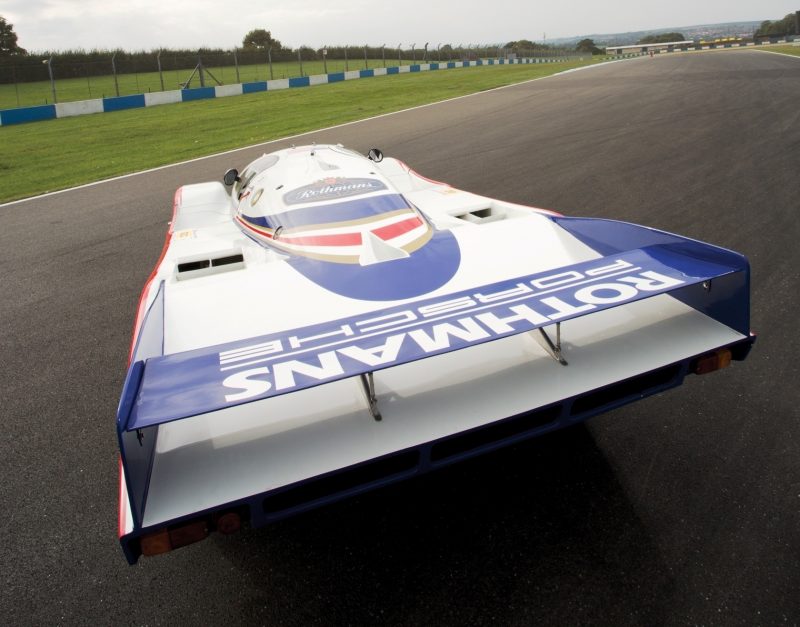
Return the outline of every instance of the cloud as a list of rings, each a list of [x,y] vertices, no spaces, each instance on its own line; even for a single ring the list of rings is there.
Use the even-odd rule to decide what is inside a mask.
[[[94,0],[4,0],[0,13],[14,24],[20,45],[30,50],[98,49],[129,49],[231,47],[240,45],[245,33],[254,28],[265,28],[286,45],[294,47],[346,44],[397,45],[452,43],[491,43],[522,39],[540,40],[545,32],[549,38],[741,20],[777,19],[794,10],[796,0],[762,0],[759,4],[731,3],[727,0],[674,0],[664,3],[643,3],[639,0],[617,0],[612,4],[586,0],[566,0],[556,3],[520,2],[516,0],[437,0],[406,0],[400,4],[376,0],[354,0],[332,3],[328,0],[270,0],[241,0],[224,5],[215,0],[127,0],[123,3]]]

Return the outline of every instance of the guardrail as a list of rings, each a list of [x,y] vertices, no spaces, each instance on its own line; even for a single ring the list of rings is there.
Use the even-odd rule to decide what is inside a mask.
[[[317,75],[207,87],[147,93],[131,95],[0,110],[0,126],[48,120],[83,115],[116,111],[246,94],[312,86],[371,77],[468,67],[502,65],[552,63],[581,59],[585,57],[568,56],[547,58],[481,59],[470,61],[456,61],[416,64],[349,71]]]
[[[650,44],[642,45],[642,50],[634,52],[629,49],[634,46],[624,46],[628,51],[624,53],[608,53],[609,58],[621,58],[631,56],[641,56],[651,53],[658,54],[687,51],[709,50],[761,46],[780,45],[800,41],[800,36],[794,36],[790,35],[779,39],[773,38],[769,40],[758,41],[724,42],[702,42],[691,45],[672,45],[667,48],[661,49],[655,48],[661,44]],[[609,46],[606,50],[614,50],[615,46]]]

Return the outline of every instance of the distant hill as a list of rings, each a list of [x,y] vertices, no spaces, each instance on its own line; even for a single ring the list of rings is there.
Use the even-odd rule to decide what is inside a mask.
[[[636,43],[645,36],[669,32],[679,32],[684,34],[689,40],[712,39],[719,37],[742,36],[751,37],[762,23],[758,21],[749,21],[747,22],[735,22],[662,28],[660,29],[608,34],[593,34],[547,40],[548,44],[560,46],[574,47],[580,41],[587,38],[594,40],[595,44],[602,47],[612,45],[628,45]]]

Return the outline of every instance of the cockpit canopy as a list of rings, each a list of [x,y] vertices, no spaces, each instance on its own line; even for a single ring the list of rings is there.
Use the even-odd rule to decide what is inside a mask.
[[[341,263],[357,263],[364,265],[407,257],[430,240],[434,230],[421,213],[393,188],[390,182],[375,170],[373,161],[339,146],[308,146],[290,149],[261,157],[249,165],[234,184],[232,194],[238,205],[236,220],[249,236],[281,252]]]

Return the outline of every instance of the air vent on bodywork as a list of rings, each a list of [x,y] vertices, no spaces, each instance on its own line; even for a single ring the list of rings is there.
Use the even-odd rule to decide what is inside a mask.
[[[505,212],[490,205],[486,207],[478,208],[462,213],[457,214],[453,217],[475,224],[479,224],[501,220],[505,217]]]
[[[241,252],[235,251],[227,251],[223,253],[217,253],[206,257],[182,260],[177,265],[177,279],[182,280],[215,274],[244,268],[244,258]]]
[[[239,263],[243,263],[244,259],[242,254],[236,254],[234,255],[229,255],[229,256],[211,259],[211,266],[216,267],[234,264]]]
[[[182,273],[200,270],[210,267],[210,260],[201,260],[195,261],[182,263],[178,265],[178,272]]]
[[[504,202],[486,199],[481,204],[475,203],[471,206],[465,206],[457,210],[447,212],[453,217],[477,225],[530,215],[530,210]]]

